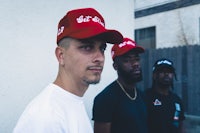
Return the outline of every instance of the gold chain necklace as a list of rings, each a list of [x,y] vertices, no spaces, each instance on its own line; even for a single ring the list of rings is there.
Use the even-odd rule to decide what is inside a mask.
[[[117,80],[117,82],[123,91],[127,96],[129,99],[134,100],[137,98],[137,92],[136,88],[134,88],[134,92],[135,96],[133,97],[130,96],[126,91],[120,82]]]

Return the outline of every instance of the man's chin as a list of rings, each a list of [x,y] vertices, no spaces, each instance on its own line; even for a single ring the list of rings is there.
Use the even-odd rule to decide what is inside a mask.
[[[137,82],[142,81],[143,77],[142,77],[141,73],[137,74],[134,74],[133,79],[136,83]]]
[[[143,78],[140,76],[133,76],[135,77],[127,78],[127,81],[131,83],[133,82],[137,83],[135,82],[138,82],[142,81]]]
[[[98,84],[100,82],[100,78],[97,78],[93,79],[88,79],[84,81],[88,84]]]
[[[141,77],[139,77],[134,79],[136,80],[134,81],[139,82],[143,80],[143,78]]]
[[[97,84],[101,81],[99,80],[94,80],[89,83],[91,84]]]
[[[172,84],[172,82],[163,82],[162,85],[168,87],[166,86],[171,86]]]

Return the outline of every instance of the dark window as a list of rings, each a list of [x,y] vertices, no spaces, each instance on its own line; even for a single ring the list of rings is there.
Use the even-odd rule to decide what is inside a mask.
[[[156,27],[154,26],[155,27],[150,27],[146,28],[138,29],[135,30],[135,40],[137,44],[145,48],[145,49],[149,49],[151,48],[155,49],[156,47]]]

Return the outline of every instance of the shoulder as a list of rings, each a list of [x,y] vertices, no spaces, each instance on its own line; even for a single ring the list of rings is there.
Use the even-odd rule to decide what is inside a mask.
[[[119,99],[119,92],[118,94],[119,89],[118,85],[116,81],[113,82],[107,86],[104,90],[97,95],[94,99],[93,107],[96,108],[97,108],[100,109],[98,108],[109,107],[114,106],[116,103],[117,105],[117,103]]]
[[[146,90],[145,88],[144,95],[146,97],[148,97],[154,95],[154,92],[152,88],[147,88]]]
[[[155,98],[156,96],[157,98],[157,95],[155,91],[151,88],[147,88],[144,92],[144,96],[145,102],[151,104],[152,102]]]
[[[170,94],[175,101],[180,102],[182,101],[181,97],[176,94],[177,93],[171,92],[170,93]]]
[[[57,104],[54,98],[55,97],[53,91],[49,88],[48,87],[45,89],[37,96],[30,102],[20,117],[18,121],[14,130],[14,133],[25,132],[47,132],[52,131],[59,132],[58,130],[62,129],[63,123],[65,121],[65,117],[63,117],[64,112],[61,106],[58,105],[60,104]]]
[[[56,126],[60,126],[62,125],[58,123],[62,123],[62,117],[60,117],[59,113],[56,112],[58,111],[53,110],[52,107],[48,106],[48,105],[36,104],[35,100],[34,102],[30,103],[22,114],[16,125],[15,129],[14,130],[15,132],[13,133],[24,132],[48,132],[47,129],[50,130],[54,130],[55,125]]]
[[[55,118],[59,113],[57,112],[60,110],[57,104],[55,99],[54,98],[54,91],[48,86],[37,96],[33,99],[31,101],[27,106],[22,114],[20,118],[20,120],[25,121],[38,121],[38,122],[43,120],[47,120],[48,118],[49,122],[51,118]],[[56,107],[56,111],[55,109]]]
[[[140,97],[144,98],[146,94],[145,95],[145,90],[141,90],[140,88],[136,88],[137,92],[137,95],[142,96]]]
[[[118,93],[119,89],[119,86],[116,81],[114,81],[106,87],[98,94],[97,95],[95,98],[95,99],[99,99],[103,98],[103,99],[107,98],[111,99],[115,97]]]

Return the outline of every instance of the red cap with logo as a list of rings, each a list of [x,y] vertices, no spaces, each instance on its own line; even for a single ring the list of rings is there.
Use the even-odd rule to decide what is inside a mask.
[[[114,44],[111,50],[112,59],[113,59],[118,56],[120,56],[130,51],[130,50],[134,50],[138,53],[142,53],[144,52],[144,48],[136,45],[136,42],[132,40],[129,38],[124,38],[122,43],[118,44]]]
[[[60,21],[58,25],[57,41],[57,45],[58,44],[60,40],[66,37],[71,37],[77,39],[85,39],[101,35],[104,40],[108,43],[113,43],[111,44],[120,43],[123,41],[123,37],[121,33],[119,31],[108,29],[105,28],[105,23],[103,18],[99,12],[92,8],[81,8],[83,9],[78,9],[69,11]]]

